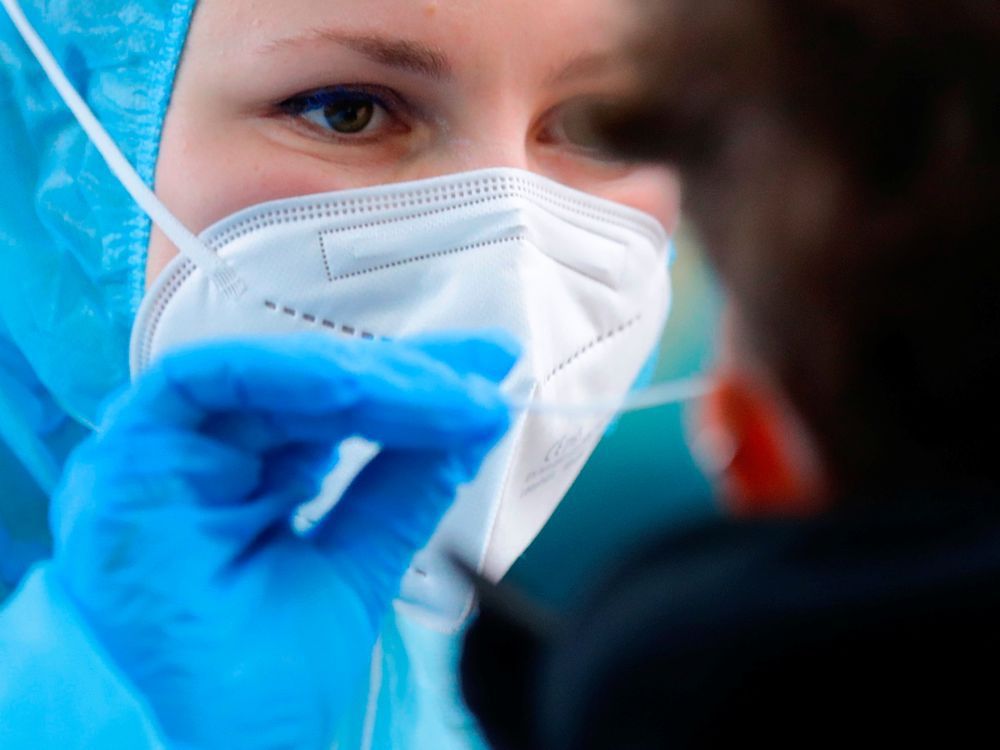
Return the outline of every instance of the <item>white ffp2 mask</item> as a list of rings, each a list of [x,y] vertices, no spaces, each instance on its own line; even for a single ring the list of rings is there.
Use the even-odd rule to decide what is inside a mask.
[[[242,211],[203,231],[200,241],[231,268],[248,289],[240,298],[227,297],[193,261],[181,256],[168,267],[147,294],[134,326],[131,353],[132,372],[140,373],[167,350],[205,339],[314,330],[340,335],[396,338],[431,332],[502,327],[524,346],[522,358],[503,386],[513,401],[587,403],[627,393],[658,341],[669,305],[667,235],[652,217],[519,170],[494,169],[415,182],[275,201]],[[464,488],[428,547],[418,555],[402,586],[401,605],[415,607],[437,627],[455,627],[471,607],[472,591],[451,568],[450,553],[479,564],[490,579],[500,578],[541,530],[601,437],[612,414],[572,415],[527,412],[519,414],[510,433],[489,457],[476,481]],[[352,475],[369,456],[346,451],[342,471]],[[337,498],[320,499],[323,510]]]
[[[134,327],[130,362],[136,375],[167,350],[185,343],[223,337],[281,333],[313,328],[341,335],[399,336],[452,329],[505,328],[521,341],[525,353],[504,386],[513,403],[604,403],[608,409],[572,414],[554,410],[524,411],[472,484],[464,488],[429,545],[417,557],[403,584],[400,602],[440,628],[454,628],[471,608],[472,590],[450,566],[452,551],[474,562],[493,580],[503,575],[544,525],[601,437],[619,398],[623,399],[657,342],[670,302],[666,252],[668,240],[661,226],[651,217],[518,170],[498,169],[432,179],[415,183],[277,201],[241,211],[195,237],[153,195],[82,100],[15,2],[3,4],[58,91],[124,187],[182,253],[165,271],[143,301]],[[365,460],[361,455],[344,463],[348,475]]]

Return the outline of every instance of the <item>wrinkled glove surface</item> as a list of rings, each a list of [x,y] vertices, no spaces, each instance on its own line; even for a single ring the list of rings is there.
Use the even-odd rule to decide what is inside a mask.
[[[359,678],[365,675],[378,630],[414,554],[425,545],[454,498],[457,487],[474,476],[487,453],[508,429],[509,415],[496,385],[514,365],[516,345],[500,334],[486,338],[449,337],[401,343],[309,337],[205,345],[166,357],[107,409],[99,432],[74,454],[53,504],[52,523],[57,543],[53,573],[103,647],[151,705],[169,741],[183,747],[327,748]],[[320,525],[301,537],[289,527],[295,508],[317,495],[323,480],[335,464],[338,443],[358,435],[383,447]]]

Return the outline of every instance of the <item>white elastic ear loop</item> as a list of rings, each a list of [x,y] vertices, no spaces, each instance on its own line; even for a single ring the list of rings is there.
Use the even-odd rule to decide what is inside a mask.
[[[140,207],[163,232],[179,251],[209,276],[224,295],[231,298],[239,298],[246,290],[246,285],[231,266],[210,250],[172,214],[146,185],[70,82],[48,48],[23,13],[17,0],[0,0],[11,20],[61,97],[121,184]]]
[[[614,413],[621,414],[649,409],[672,404],[693,401],[706,395],[710,390],[710,381],[704,377],[685,378],[650,386],[628,394],[623,398],[612,401],[593,401],[574,404],[569,403],[508,400],[508,405],[512,410],[569,417],[589,417]]]

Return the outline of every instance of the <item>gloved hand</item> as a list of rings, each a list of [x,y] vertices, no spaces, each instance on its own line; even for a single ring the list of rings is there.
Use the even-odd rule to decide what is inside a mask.
[[[150,703],[168,739],[178,746],[216,748],[328,748],[339,718],[367,670],[379,627],[414,553],[426,544],[461,483],[474,477],[485,455],[508,428],[509,416],[496,386],[515,362],[514,346],[507,339],[444,339],[399,343],[309,337],[203,346],[166,358],[108,409],[99,432],[73,456],[53,505],[54,574],[107,652]],[[382,451],[354,482],[334,510],[308,536],[297,536],[288,525],[294,508],[315,496],[336,459],[336,445],[354,435],[380,443]]]

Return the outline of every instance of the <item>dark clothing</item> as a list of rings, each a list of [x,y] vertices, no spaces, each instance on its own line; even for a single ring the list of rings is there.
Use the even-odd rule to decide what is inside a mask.
[[[994,687],[1000,677],[1000,497],[948,502],[937,498],[888,503],[853,503],[849,509],[806,520],[718,521],[686,532],[667,534],[609,578],[585,606],[551,624],[535,623],[486,597],[482,614],[469,633],[462,667],[466,698],[497,750],[641,748],[876,746],[994,744],[1000,732]]]

